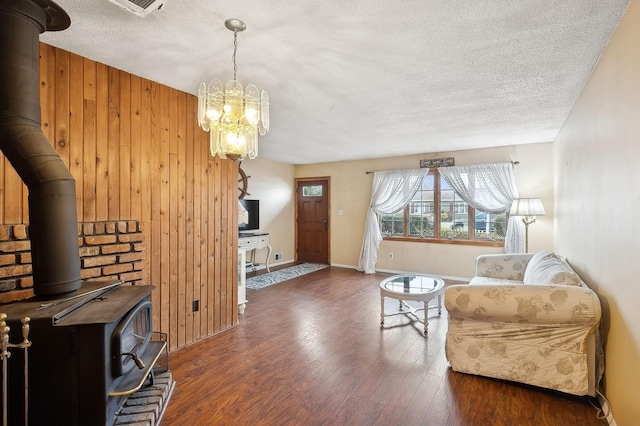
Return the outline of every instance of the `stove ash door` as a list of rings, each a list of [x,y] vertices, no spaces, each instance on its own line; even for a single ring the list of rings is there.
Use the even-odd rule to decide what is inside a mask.
[[[126,374],[134,368],[143,369],[145,365],[141,358],[147,347],[152,335],[152,305],[150,301],[143,301],[130,311],[115,329],[112,338],[112,372],[115,378]]]

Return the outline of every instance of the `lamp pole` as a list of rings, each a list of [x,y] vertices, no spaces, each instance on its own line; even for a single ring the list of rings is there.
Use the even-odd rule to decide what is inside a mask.
[[[528,229],[530,224],[535,223],[536,219],[535,215],[534,217],[533,215],[531,219],[529,219],[529,216],[522,217],[522,221],[525,225],[525,253],[528,253]]]

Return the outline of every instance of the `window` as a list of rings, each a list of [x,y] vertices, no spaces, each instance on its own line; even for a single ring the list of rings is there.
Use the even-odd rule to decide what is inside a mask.
[[[302,187],[302,196],[305,197],[318,197],[323,195],[323,186],[321,185],[306,185]]]
[[[379,216],[381,232],[386,239],[402,239],[467,243],[476,243],[494,245],[503,245],[505,236],[507,219],[506,213],[493,213],[477,211],[468,205],[448,184],[436,169],[424,177],[420,187],[406,208],[401,211],[391,214],[387,214]]]

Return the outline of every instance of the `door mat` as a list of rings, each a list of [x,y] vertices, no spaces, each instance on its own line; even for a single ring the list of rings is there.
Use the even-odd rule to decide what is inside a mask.
[[[249,278],[246,281],[246,287],[255,290],[263,288],[313,272],[323,269],[330,266],[326,264],[310,263],[303,263],[298,265]]]

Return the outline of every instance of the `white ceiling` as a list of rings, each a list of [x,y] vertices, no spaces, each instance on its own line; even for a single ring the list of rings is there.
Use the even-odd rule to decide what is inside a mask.
[[[552,141],[563,123],[630,0],[322,0],[166,0],[163,7],[143,19],[105,0],[56,0],[71,16],[72,26],[65,31],[42,33],[40,41],[195,95],[200,82],[218,78],[224,81],[232,79],[233,33],[225,28],[224,21],[231,17],[245,20],[248,30],[238,34],[238,79],[268,91],[271,103],[271,131],[260,139],[260,157],[295,164],[361,159]]]

